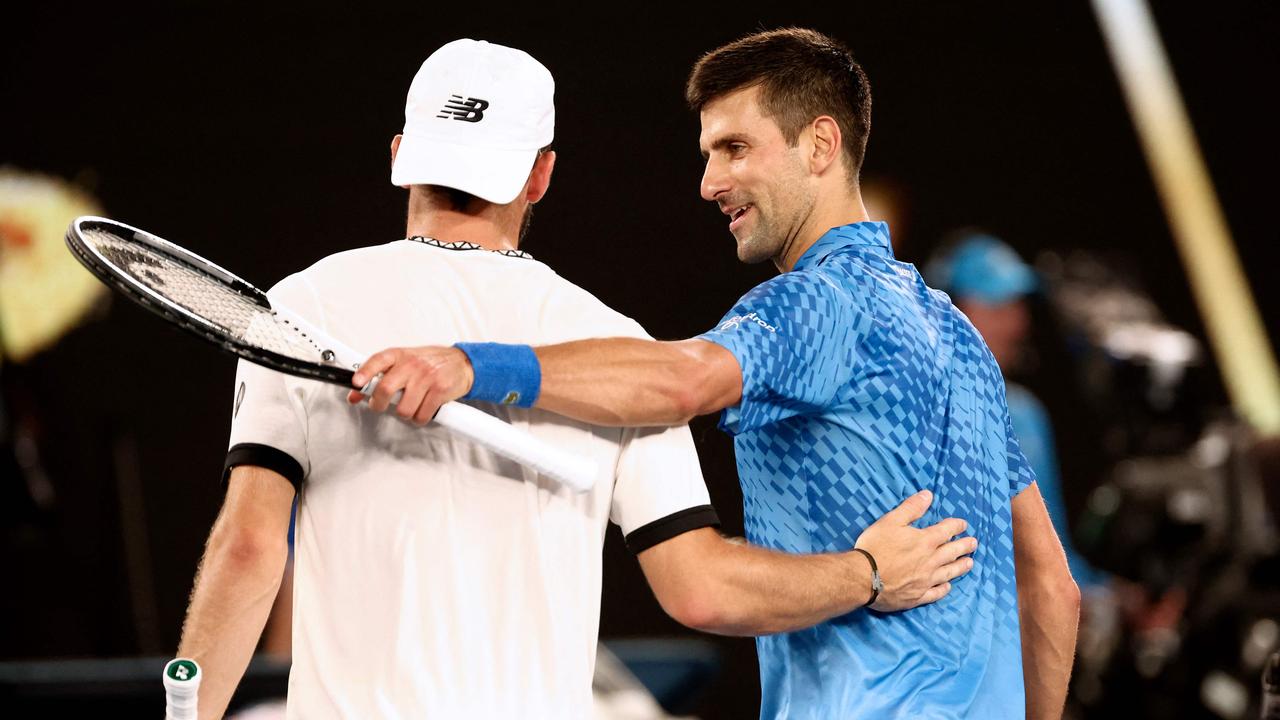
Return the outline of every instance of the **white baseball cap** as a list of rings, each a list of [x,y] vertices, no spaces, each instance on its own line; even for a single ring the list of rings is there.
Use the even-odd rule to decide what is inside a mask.
[[[539,150],[551,143],[554,133],[554,80],[546,67],[523,51],[483,41],[462,39],[447,43],[426,59],[412,82],[407,99],[403,136],[393,165],[391,182],[398,186],[425,184],[455,188],[500,205],[516,199],[529,175]]]

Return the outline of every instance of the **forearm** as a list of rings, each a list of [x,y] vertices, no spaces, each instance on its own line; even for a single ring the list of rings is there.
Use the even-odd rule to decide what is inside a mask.
[[[871,567],[864,557],[856,553],[825,554],[801,556],[789,555],[744,545],[732,546],[720,565],[715,591],[720,596],[714,600],[723,608],[717,633],[733,635],[761,635],[799,630],[860,608],[871,598]]]
[[[1065,582],[1032,584],[1028,587],[1019,586],[1019,604],[1027,714],[1028,720],[1056,720],[1061,717],[1066,698],[1075,649],[1080,606],[1079,591],[1074,583],[1068,577]]]
[[[1015,563],[1018,594],[1027,715],[1028,720],[1059,719],[1063,711],[1075,648],[1080,606],[1080,594],[1067,565],[1065,555],[1042,500],[1037,483],[1033,483],[1012,500]]]
[[[708,543],[698,550],[699,561],[696,568],[680,567],[664,573],[661,556],[643,566],[665,611],[684,624],[703,631],[727,635],[763,635],[802,629],[862,607],[871,596],[871,574],[869,562],[859,553],[793,555],[717,539],[715,544]],[[659,576],[666,578],[661,586],[653,581]]]
[[[541,390],[536,407],[595,424],[617,426],[679,425],[698,415],[714,412],[737,402],[741,393],[741,373],[728,351],[703,341],[659,342],[626,338],[613,338],[579,341],[535,348],[542,374]]]
[[[211,536],[197,576],[182,634],[178,655],[196,660],[201,666],[204,678],[200,687],[199,706],[200,718],[221,718],[252,656],[279,588],[288,552],[286,539],[283,535],[264,542],[255,541],[220,521]]]

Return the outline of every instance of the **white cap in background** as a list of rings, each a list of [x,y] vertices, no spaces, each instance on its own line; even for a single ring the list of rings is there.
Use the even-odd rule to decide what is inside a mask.
[[[399,186],[426,184],[455,188],[497,204],[508,204],[516,198],[527,179],[539,150],[551,143],[554,133],[554,81],[548,69],[523,51],[482,41],[459,39],[443,46],[425,60],[410,86],[405,112],[406,122],[392,170],[392,184]]]

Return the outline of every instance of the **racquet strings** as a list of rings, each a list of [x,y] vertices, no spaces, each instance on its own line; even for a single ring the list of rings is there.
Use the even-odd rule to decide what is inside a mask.
[[[110,232],[95,228],[82,228],[81,236],[104,258],[139,284],[215,326],[227,336],[284,356],[315,363],[324,363],[323,349],[299,330],[250,297],[177,257],[143,244],[124,239]]]

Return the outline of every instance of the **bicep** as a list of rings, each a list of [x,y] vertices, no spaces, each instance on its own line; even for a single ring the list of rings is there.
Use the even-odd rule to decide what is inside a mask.
[[[691,372],[686,374],[686,382],[697,398],[697,415],[708,414],[737,404],[741,400],[743,385],[743,375],[742,368],[734,354],[724,347],[711,341],[695,338],[669,344],[689,359]]]
[[[1016,571],[1019,582],[1029,581],[1038,577],[1070,576],[1063,547],[1053,525],[1037,484],[1033,481],[1012,499],[1013,534]]]
[[[718,525],[718,518],[711,504],[690,431],[687,426],[664,428],[630,428],[625,431],[616,467],[610,518],[620,526],[629,549],[636,554],[696,528]]]
[[[283,475],[273,470],[253,465],[239,465],[232,469],[228,482],[226,498],[218,521],[219,526],[231,529],[252,531],[268,538],[278,537],[283,541],[287,536],[292,506],[296,494],[293,484]]]
[[[709,567],[729,544],[710,526],[686,532],[651,547],[639,553],[637,558],[648,583],[661,604],[669,608],[669,603],[696,591],[698,582],[707,576]]]

